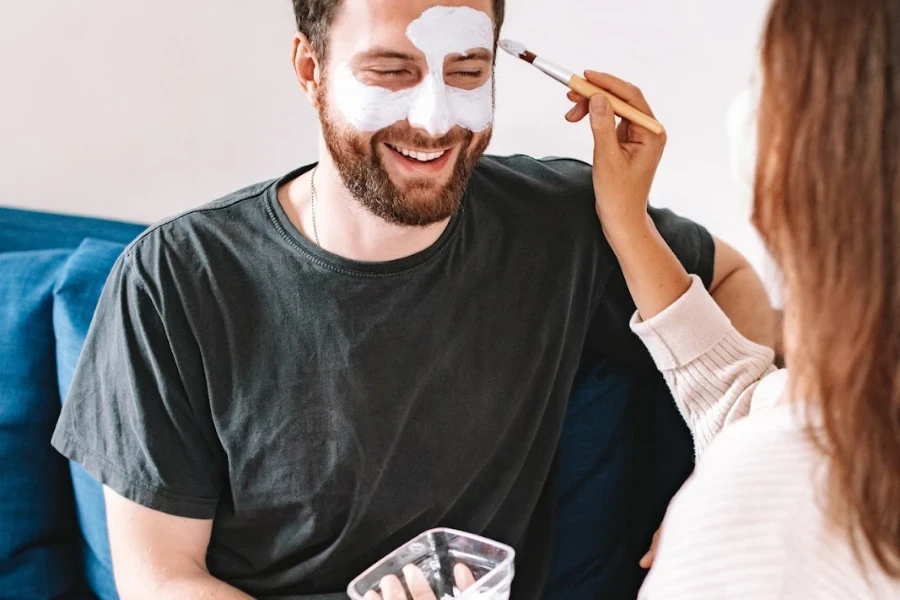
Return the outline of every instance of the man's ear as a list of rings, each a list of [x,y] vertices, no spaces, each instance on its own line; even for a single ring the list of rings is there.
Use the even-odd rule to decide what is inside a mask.
[[[312,106],[317,109],[317,94],[322,74],[319,63],[308,39],[304,34],[298,32],[293,41],[292,62],[296,76],[301,88]]]

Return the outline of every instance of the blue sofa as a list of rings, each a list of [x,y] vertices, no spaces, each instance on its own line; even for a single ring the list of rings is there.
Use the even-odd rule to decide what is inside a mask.
[[[142,225],[27,211],[0,207],[0,599],[117,598],[113,581],[101,487],[79,465],[69,463],[48,444],[101,291],[111,267],[126,245],[144,229]],[[575,382],[558,455],[556,542],[552,570],[545,594],[551,600],[634,598],[643,576],[637,564],[673,495],[693,468],[691,439],[658,373],[629,370],[601,357],[587,357]]]

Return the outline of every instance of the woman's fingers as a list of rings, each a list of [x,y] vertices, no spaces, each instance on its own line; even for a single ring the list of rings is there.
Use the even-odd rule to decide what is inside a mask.
[[[578,122],[585,118],[589,113],[589,104],[586,99],[575,104],[566,115],[566,119],[570,122]]]
[[[653,118],[654,115],[641,90],[637,87],[627,82],[612,75],[589,70],[584,72],[586,80],[611,93],[635,108],[636,108]]]

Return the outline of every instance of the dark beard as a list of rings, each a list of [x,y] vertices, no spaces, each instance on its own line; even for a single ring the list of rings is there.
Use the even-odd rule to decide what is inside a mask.
[[[324,108],[320,113],[320,120],[326,145],[345,186],[359,203],[375,215],[392,224],[422,227],[446,220],[458,211],[472,172],[489,144],[491,134],[489,130],[473,147],[474,133],[457,127],[441,138],[434,139],[419,131],[398,125],[378,131],[367,144],[351,130],[339,128]],[[402,191],[390,179],[377,149],[386,142],[399,146],[422,148],[442,148],[459,145],[460,149],[453,172],[447,184],[440,188],[430,179],[409,182]],[[328,107],[326,89],[319,87],[319,106]]]

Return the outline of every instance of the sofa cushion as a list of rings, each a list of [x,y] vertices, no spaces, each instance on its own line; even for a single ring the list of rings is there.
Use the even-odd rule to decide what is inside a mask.
[[[545,600],[635,599],[645,573],[638,565],[664,515],[668,502],[692,470],[693,446],[690,434],[661,375],[657,371],[638,370],[595,356],[583,363],[574,383],[557,453],[557,502],[554,551],[550,576],[544,595]]]
[[[95,238],[125,244],[131,242],[147,227],[143,225],[52,213],[16,209],[0,207],[0,252],[14,252],[49,249],[63,249],[74,250],[84,239]]]
[[[56,357],[60,398],[66,397],[83,345],[103,287],[116,260],[125,249],[122,244],[86,238],[65,263],[54,290],[53,321],[56,339]],[[92,593],[102,600],[113,600],[117,598],[111,563],[102,486],[79,465],[73,461],[70,465],[78,520],[81,529],[85,579]]]
[[[0,253],[0,409],[0,547],[0,596],[22,598],[53,598],[70,592],[78,583],[75,521],[67,461],[54,450],[49,443],[60,409],[56,378],[52,317],[53,289],[57,275],[68,257],[68,250]]]

